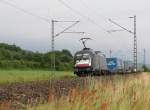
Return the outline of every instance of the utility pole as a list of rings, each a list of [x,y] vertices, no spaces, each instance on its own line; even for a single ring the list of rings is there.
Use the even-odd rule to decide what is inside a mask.
[[[143,61],[143,66],[145,69],[146,65],[146,50],[144,48],[144,54],[143,58],[144,56]]]
[[[79,23],[79,21],[61,21],[54,20],[50,21],[52,22],[52,26],[51,30],[52,28],[51,33],[51,38],[52,36],[51,43],[51,48],[52,46],[51,51],[52,51],[51,60],[51,70],[54,72],[56,70],[56,66],[55,63],[56,65],[55,60],[56,62],[55,58],[56,60],[55,55],[55,38],[64,33],[74,33],[78,34],[76,33],[80,34],[84,34],[86,32],[67,32],[67,30],[68,30],[74,26]],[[73,24],[69,26],[60,32],[56,34],[55,33],[55,23],[59,23],[57,22],[70,22],[71,23],[72,22]]]
[[[118,26],[124,30],[134,35],[134,41],[133,45],[134,43],[133,50],[133,58],[134,70],[132,71],[137,72],[137,42],[136,29],[136,16],[132,16],[134,17],[130,17],[128,18],[133,18],[134,20],[134,31],[129,30],[127,29],[115,22],[110,19],[109,20],[109,21]],[[114,30],[111,32],[115,32],[119,30]]]
[[[137,72],[138,71],[137,68],[138,70],[137,65],[137,41],[136,28],[136,16],[134,16],[134,68],[137,69],[133,71]]]
[[[112,56],[112,50],[109,51],[110,55],[110,59]]]
[[[52,20],[52,35],[51,33],[52,37],[51,41],[52,39],[51,44],[52,49],[50,50],[52,50],[51,61],[51,67],[52,71],[55,71],[55,51],[54,53],[55,47],[54,49],[55,45],[54,43],[55,43],[54,35],[55,37],[54,32],[54,22],[56,21]]]
[[[136,16],[132,16],[134,17],[130,17],[128,18],[133,18],[134,20],[134,33],[133,31],[134,35],[134,49],[133,51],[134,55],[133,53],[134,63],[134,72],[137,72],[137,42],[136,29]]]

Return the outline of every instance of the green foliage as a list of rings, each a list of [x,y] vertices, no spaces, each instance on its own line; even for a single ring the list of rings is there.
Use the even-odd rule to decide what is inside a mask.
[[[150,69],[145,65],[143,65],[144,72],[150,72]]]
[[[74,72],[60,72],[56,71],[55,73],[50,72],[52,71],[44,70],[14,70],[10,69],[12,70],[0,70],[0,84],[7,83],[22,82],[26,82],[43,80],[47,80],[52,78],[56,78],[69,76],[73,77],[71,76],[76,76],[72,73]]]
[[[51,67],[51,57],[53,53],[51,52],[44,53],[36,52],[29,51],[23,50],[15,45],[9,45],[4,43],[0,43],[0,69],[49,69],[50,71]],[[73,58],[70,52],[69,51],[64,49],[65,50],[59,51],[55,51],[56,61],[56,70],[66,71],[70,70],[68,71],[72,70],[73,64]]]

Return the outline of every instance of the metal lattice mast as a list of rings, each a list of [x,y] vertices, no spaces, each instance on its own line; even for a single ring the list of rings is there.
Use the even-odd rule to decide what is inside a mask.
[[[52,20],[52,35],[51,33],[52,37],[51,46],[52,47],[51,51],[52,49],[51,61],[52,59],[51,64],[51,69],[54,70],[55,70],[55,51],[54,53],[55,47],[55,41],[54,36],[55,38],[54,31],[54,22],[56,21]]]
[[[145,69],[146,65],[146,50],[144,48],[144,54],[143,58],[144,56],[143,61],[143,66]]]
[[[126,28],[122,26],[110,19],[109,20],[109,21],[118,26],[124,30],[134,35],[134,41],[133,45],[134,43],[133,50],[133,65],[134,63],[133,67],[134,65],[134,70],[132,71],[137,72],[137,41],[136,28],[136,16],[132,16],[134,17],[128,17],[130,18],[134,18],[134,32],[133,32],[130,30],[129,30]],[[112,32],[121,31],[119,30],[114,30],[112,31],[112,30],[108,32]]]
[[[68,31],[70,32],[66,31],[68,30],[80,22],[81,21],[61,21],[53,20],[51,21],[52,23],[52,29],[51,33],[52,31],[51,38],[52,36],[51,43],[51,48],[52,46],[51,51],[52,51],[51,56],[51,70],[54,72],[56,69],[56,63],[55,60],[56,62],[55,58],[56,60],[55,53],[55,38],[64,33],[79,34],[83,34],[86,32],[80,32],[70,31],[72,32]],[[55,27],[54,27],[56,22],[68,22],[72,23],[70,22],[74,23],[69,26],[65,28],[60,32],[56,34],[55,31]]]
[[[136,29],[136,16],[132,17],[134,18],[134,56],[133,54],[134,60],[134,72],[138,71],[137,70],[137,42]]]
[[[112,57],[112,50],[109,51],[110,57],[111,59]]]

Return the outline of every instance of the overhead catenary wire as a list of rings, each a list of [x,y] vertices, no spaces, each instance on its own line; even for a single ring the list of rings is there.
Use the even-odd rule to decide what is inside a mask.
[[[6,5],[8,5],[24,13],[39,19],[49,23],[52,22],[49,20],[54,18],[50,17],[50,19],[49,19],[45,17],[43,17],[39,15],[29,11],[15,4],[13,4],[16,3],[14,0],[13,1],[14,3],[12,3],[11,3],[6,0],[0,0],[0,2]],[[57,0],[60,2],[65,6],[70,9],[75,13],[79,15],[84,18],[86,18],[86,20],[87,20],[95,25],[99,28],[100,28],[104,31],[110,34],[110,33],[101,26],[97,24],[94,20],[85,15],[84,15],[80,12],[74,9],[68,5],[68,4],[61,0]],[[64,28],[65,28],[65,27],[58,24],[57,24],[59,27]]]
[[[87,16],[83,14],[79,11],[71,7],[68,3],[63,1],[64,0],[58,0],[59,2],[67,8],[69,9],[76,14],[84,18],[88,21],[95,25],[99,28],[102,28],[100,29],[108,33],[106,29],[103,28],[103,27],[98,24],[96,24],[98,23],[94,21],[94,20]],[[109,34],[110,34],[110,33],[109,32]]]
[[[24,13],[39,19],[44,21],[50,23],[50,20],[48,18],[40,16],[40,15],[34,13],[27,10],[23,8],[18,6],[18,5],[11,3],[5,0],[0,0],[0,2],[6,5],[8,5]],[[84,15],[78,11],[72,8],[63,1],[61,0],[57,0],[60,2],[68,8],[70,9],[75,13],[79,15],[84,18],[85,18],[90,22],[95,25],[99,28],[100,28],[104,31],[110,34],[110,33],[101,26],[96,23],[95,21],[88,17],[89,16]],[[59,27],[64,28],[64,26],[58,25]],[[53,19],[51,16],[50,19]],[[15,2],[14,0],[13,2]]]
[[[26,10],[20,7],[15,4],[13,4],[5,0],[0,0],[0,2],[6,5],[8,5],[16,9],[21,11],[22,12],[35,17],[42,20],[47,22],[50,23],[50,20],[48,18],[40,16],[39,15],[32,12]],[[96,25],[104,31],[110,34],[108,31],[101,26],[96,23],[95,21],[88,17],[89,16],[84,15],[78,11],[69,6],[68,4],[61,0],[57,0],[60,2],[68,8],[70,9],[75,13],[85,18],[92,23]],[[64,28],[63,26],[59,25],[58,24],[59,27]],[[12,0],[10,0],[14,2],[16,1]],[[51,16],[50,19],[53,19]],[[81,1],[84,3],[82,0]],[[87,5],[86,6],[88,9]]]
[[[101,19],[106,20],[104,21],[110,24],[110,22],[108,21],[110,18],[106,16],[105,15],[100,13],[93,8],[94,7],[89,7],[85,2],[84,0],[80,0],[81,5],[91,12],[91,13],[96,15]],[[108,30],[106,31],[110,34],[112,33]]]
[[[14,8],[28,15],[32,16],[36,18],[44,21],[48,23],[51,23],[51,20],[54,18],[50,17],[49,18],[49,19],[45,17],[43,17],[39,15],[29,11],[21,7],[20,7],[17,5],[13,3],[11,3],[5,0],[0,0],[0,2],[4,4]],[[58,24],[57,24],[59,27],[64,28],[65,28],[65,27]],[[12,1],[15,2],[14,0]]]
[[[35,17],[42,20],[47,22],[50,23],[50,20],[45,17],[42,17],[34,13],[28,11],[16,5],[5,0],[0,0],[0,2],[6,5],[8,5],[16,9],[21,11],[22,12]]]
[[[85,2],[84,0],[80,0],[80,2],[85,8],[91,12],[97,14],[100,18],[100,16],[107,20],[109,19],[111,18],[109,18],[95,10],[95,9],[92,8],[94,7],[89,7]]]

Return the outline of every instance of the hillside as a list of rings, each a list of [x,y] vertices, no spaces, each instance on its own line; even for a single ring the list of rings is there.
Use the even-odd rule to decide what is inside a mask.
[[[52,52],[41,53],[39,52],[35,52],[24,50],[19,47],[15,45],[11,45],[4,43],[0,43],[0,69],[51,69],[51,58]],[[72,70],[73,57],[72,56],[70,52],[70,51],[63,49],[65,50],[59,51],[55,51],[56,57],[56,70]]]

